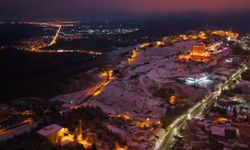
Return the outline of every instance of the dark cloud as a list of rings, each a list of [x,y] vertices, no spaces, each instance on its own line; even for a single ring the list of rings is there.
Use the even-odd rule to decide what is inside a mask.
[[[76,16],[85,16],[91,14],[97,15],[106,14],[114,14],[118,13],[127,14],[138,14],[161,13],[184,12],[189,11],[196,12],[196,11],[200,12],[217,14],[218,13],[231,12],[231,11],[235,12],[239,11],[250,10],[250,0],[0,0],[0,18],[16,18],[23,17],[21,18],[38,17],[61,17],[65,16],[69,17]]]

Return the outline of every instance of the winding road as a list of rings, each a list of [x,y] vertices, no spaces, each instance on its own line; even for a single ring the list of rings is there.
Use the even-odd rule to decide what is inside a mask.
[[[185,113],[180,116],[169,125],[166,129],[166,131],[164,135],[158,139],[158,140],[155,145],[154,150],[166,150],[171,149],[171,147],[175,144],[175,140],[174,136],[178,134],[178,130],[182,128],[186,125],[186,121],[189,119],[199,117],[201,117],[204,111],[206,111],[209,107],[213,105],[213,104],[221,94],[224,90],[228,89],[228,85],[229,86],[236,83],[234,81],[240,78],[241,74],[247,70],[248,69],[247,65],[243,64],[235,73],[230,76],[228,80],[227,80],[223,83],[218,85],[215,89],[216,90],[205,97],[205,98],[192,107]]]

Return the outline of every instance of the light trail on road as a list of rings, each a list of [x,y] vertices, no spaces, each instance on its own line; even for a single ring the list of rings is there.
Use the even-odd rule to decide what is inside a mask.
[[[59,24],[58,29],[50,44],[47,46],[51,46],[55,44],[56,44],[57,40],[57,39],[59,36],[62,26],[60,25]]]

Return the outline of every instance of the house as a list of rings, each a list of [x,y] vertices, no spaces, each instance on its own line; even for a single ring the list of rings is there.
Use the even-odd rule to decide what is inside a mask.
[[[53,125],[49,125],[37,131],[38,134],[48,139],[51,143],[55,143],[56,142],[57,134],[61,129],[62,129],[64,128],[57,124],[51,124]]]

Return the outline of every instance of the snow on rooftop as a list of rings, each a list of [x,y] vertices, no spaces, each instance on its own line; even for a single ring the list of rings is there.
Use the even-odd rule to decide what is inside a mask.
[[[211,129],[211,134],[221,136],[225,136],[225,128],[224,127],[216,126],[212,126]]]
[[[114,133],[121,135],[123,137],[127,137],[128,135],[125,131],[113,125],[109,124],[108,123],[107,128]]]
[[[63,128],[64,127],[59,126],[61,125],[56,124],[52,124],[52,125],[47,126],[37,131],[37,133],[38,133],[43,136],[45,137],[49,137],[48,136],[57,132]]]
[[[190,74],[194,74],[198,73],[196,69],[192,68],[192,69],[188,66],[184,64],[172,63],[166,63],[165,62],[164,67],[159,67],[152,70],[147,74],[148,77],[155,81],[159,82],[164,82],[165,80],[173,78],[186,76]]]

